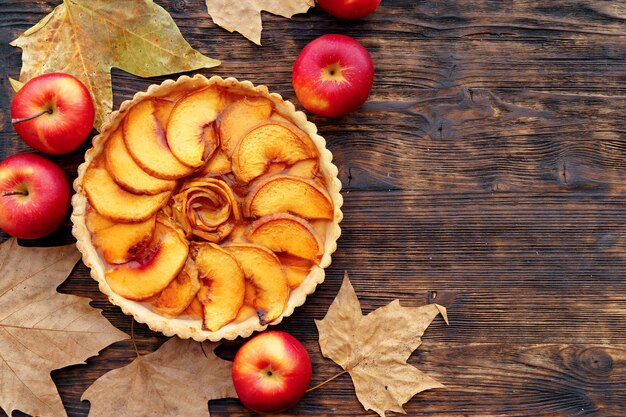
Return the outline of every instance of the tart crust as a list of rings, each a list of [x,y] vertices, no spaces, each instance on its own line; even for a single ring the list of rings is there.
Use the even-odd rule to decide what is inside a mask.
[[[72,232],[77,240],[77,247],[82,254],[83,261],[90,269],[92,278],[98,282],[100,291],[106,295],[111,303],[120,307],[125,314],[132,315],[138,322],[147,324],[153,331],[161,332],[167,336],[176,335],[182,339],[192,338],[197,341],[218,341],[224,339],[230,340],[240,337],[249,337],[253,332],[265,330],[268,325],[261,325],[256,315],[242,321],[229,323],[217,331],[213,332],[202,329],[202,320],[180,317],[169,318],[155,312],[143,303],[129,300],[120,296],[112,291],[105,278],[105,265],[92,242],[91,235],[86,225],[85,213],[88,206],[88,202],[83,186],[83,178],[86,170],[93,160],[104,151],[104,145],[110,136],[118,127],[131,107],[147,97],[164,97],[176,92],[186,92],[208,86],[218,86],[228,91],[245,95],[265,97],[273,102],[277,112],[291,120],[295,125],[308,134],[318,149],[320,156],[320,172],[325,179],[334,207],[334,219],[327,225],[323,255],[318,266],[314,266],[309,274],[299,286],[291,291],[287,305],[281,315],[269,324],[273,325],[281,322],[283,318],[290,316],[295,308],[303,304],[307,298],[325,278],[325,268],[331,264],[331,256],[336,249],[341,230],[339,224],[343,216],[341,209],[343,201],[337,167],[332,163],[332,154],[326,147],[326,142],[317,132],[316,126],[308,121],[304,112],[296,111],[293,104],[275,93],[270,93],[265,85],[255,86],[250,82],[215,76],[208,79],[200,74],[193,77],[182,76],[175,80],[167,80],[159,85],[153,84],[144,92],[139,92],[134,95],[133,99],[123,102],[102,125],[101,133],[93,138],[93,147],[85,153],[85,161],[78,168],[78,176],[73,185],[75,193],[72,199],[73,210],[71,217],[73,225]]]

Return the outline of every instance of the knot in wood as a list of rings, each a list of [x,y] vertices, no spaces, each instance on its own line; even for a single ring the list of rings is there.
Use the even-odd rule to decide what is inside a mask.
[[[609,375],[612,371],[613,367],[613,359],[610,354],[601,348],[597,347],[593,347],[582,350],[577,356],[577,360],[581,368],[594,375],[601,376]]]

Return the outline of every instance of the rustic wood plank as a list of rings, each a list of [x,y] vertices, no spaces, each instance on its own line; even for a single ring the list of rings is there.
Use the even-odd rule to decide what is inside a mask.
[[[618,388],[626,382],[626,351],[622,348],[598,345],[530,345],[522,347],[505,344],[468,344],[432,343],[426,340],[410,363],[445,383],[446,388],[422,393],[405,406],[408,415],[457,416],[475,415],[500,417],[519,416],[601,416],[616,417],[622,415],[623,409],[620,403],[624,399],[623,392]],[[368,415],[350,393],[350,377],[345,375],[320,390],[319,394],[306,396],[297,408],[286,415],[332,415],[337,416]],[[338,369],[327,363],[315,362],[315,370],[326,376],[331,376]],[[234,402],[222,401],[218,403],[233,414],[243,415]],[[320,407],[321,403],[315,400],[321,394],[334,405],[332,411]],[[213,408],[212,415],[219,415]]]
[[[345,198],[343,235],[326,280],[313,297],[288,320],[277,327],[303,340],[312,355],[316,382],[335,374],[339,368],[319,355],[313,318],[322,318],[340,287],[343,270],[348,270],[366,313],[398,297],[405,306],[435,301],[449,306],[451,326],[435,321],[410,362],[447,384],[447,389],[423,393],[407,404],[408,415],[467,416],[576,416],[621,417],[626,406],[625,330],[626,286],[622,276],[626,266],[625,190],[626,146],[626,9],[620,2],[559,0],[551,2],[519,1],[384,1],[377,13],[359,21],[341,22],[318,9],[290,21],[264,13],[263,48],[258,48],[239,36],[216,27],[207,16],[204,1],[156,1],[170,11],[191,45],[224,64],[204,73],[248,79],[296,101],[291,85],[291,67],[298,51],[310,40],[325,33],[344,33],[359,39],[371,52],[376,65],[375,85],[369,102],[360,110],[339,120],[310,116],[325,137],[339,167]],[[28,150],[11,128],[8,113],[12,92],[5,75],[18,76],[21,52],[7,44],[60,3],[55,0],[0,1],[0,157]],[[84,364],[52,373],[70,417],[88,415],[89,403],[80,401],[81,393],[103,373],[129,363],[135,355],[131,342],[121,341]],[[289,415],[368,415],[357,401],[349,378],[346,374],[318,392],[306,397]],[[81,263],[59,290],[88,297],[113,324],[130,333],[132,320],[110,305]],[[113,70],[115,106],[164,77],[143,80],[119,70]],[[141,353],[153,352],[166,339],[137,324],[133,330]],[[212,416],[251,415],[235,399],[211,402]],[[68,155],[54,157],[72,180],[88,144]],[[26,244],[47,245],[72,243],[69,220],[54,235]],[[241,341],[228,342],[220,351],[225,358],[232,358]]]

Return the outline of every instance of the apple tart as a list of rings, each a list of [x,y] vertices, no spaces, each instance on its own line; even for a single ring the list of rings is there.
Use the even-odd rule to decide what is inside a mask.
[[[341,207],[340,181],[329,150],[311,122],[278,94],[269,93],[265,86],[254,86],[249,82],[196,75],[152,86],[122,104],[103,125],[79,168],[74,187],[72,222],[77,245],[100,288],[110,301],[156,332],[203,341],[245,337],[289,316],[322,281],[340,233]]]

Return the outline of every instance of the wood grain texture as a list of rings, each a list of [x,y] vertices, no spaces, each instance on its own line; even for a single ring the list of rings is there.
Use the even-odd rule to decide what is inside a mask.
[[[264,13],[263,48],[213,25],[201,0],[156,0],[171,13],[190,45],[224,64],[204,73],[252,80],[296,102],[291,85],[291,69],[297,53],[307,42],[324,33],[343,33],[357,38],[371,53],[377,70],[371,98],[359,111],[336,120],[310,115],[329,144],[345,187],[343,234],[325,282],[310,300],[279,327],[301,339],[312,354],[315,383],[334,375],[340,368],[320,356],[313,318],[321,319],[339,289],[344,270],[348,270],[366,313],[397,298],[408,307],[436,301],[449,307],[450,327],[437,319],[425,334],[423,346],[411,357],[411,363],[443,382],[448,389],[422,393],[406,405],[408,415],[499,417],[509,416],[622,417],[626,407],[626,131],[626,5],[617,1],[588,1],[384,0],[376,13],[358,21],[342,22],[317,9],[290,21]],[[19,75],[20,51],[7,44],[51,11],[58,1],[0,1],[0,157],[27,150],[10,125],[9,107],[12,93],[6,77]],[[129,363],[135,355],[130,341],[116,343],[85,364],[52,373],[70,417],[88,416],[89,403],[80,401],[81,393],[101,374]],[[333,416],[370,415],[357,403],[349,376],[345,375],[306,397],[288,415]],[[89,297],[118,328],[130,333],[132,322],[100,294],[86,267],[80,264],[60,291]],[[164,77],[145,80],[113,70],[115,106]],[[133,328],[141,353],[154,351],[166,338],[136,324]],[[213,416],[251,416],[236,400],[219,400],[209,404]],[[68,155],[53,157],[72,180],[88,144]],[[69,221],[55,234],[32,244],[55,245],[73,242]],[[241,340],[225,343],[219,352],[224,358],[232,358]]]

